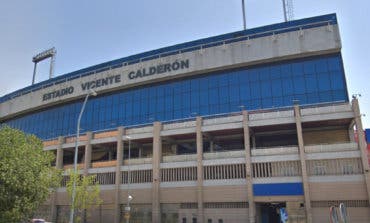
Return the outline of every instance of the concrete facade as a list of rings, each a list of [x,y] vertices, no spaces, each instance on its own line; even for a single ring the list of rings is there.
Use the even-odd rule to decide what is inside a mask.
[[[132,203],[133,207],[138,206],[137,210],[149,203],[149,211],[141,217],[148,219],[152,222],[165,222],[175,218],[178,223],[185,218],[189,221],[196,217],[197,222],[221,219],[225,222],[262,222],[261,205],[279,203],[283,202],[289,214],[291,222],[318,222],[329,217],[328,209],[331,202],[343,202],[348,206],[349,218],[359,222],[365,222],[369,220],[366,210],[370,210],[368,205],[369,201],[367,189],[366,174],[363,169],[352,173],[347,173],[339,163],[334,169],[335,173],[330,173],[330,165],[326,167],[326,173],[310,171],[309,163],[319,161],[322,166],[325,162],[352,159],[360,166],[362,154],[358,145],[347,138],[347,142],[327,144],[319,144],[306,146],[301,135],[302,145],[298,145],[298,149],[293,149],[286,147],[267,148],[263,151],[247,150],[224,152],[209,152],[201,154],[199,150],[194,155],[160,156],[160,144],[166,141],[159,136],[168,129],[174,130],[172,137],[191,134],[198,147],[212,133],[225,130],[230,131],[240,130],[242,138],[248,138],[249,131],[254,132],[257,126],[250,127],[251,114],[244,112],[227,117],[220,117],[203,119],[199,117],[189,121],[165,124],[157,122],[153,124],[153,134],[150,138],[153,142],[153,156],[152,163],[147,163],[146,158],[140,158],[132,159],[131,171],[142,171],[149,168],[153,173],[153,182],[146,183],[142,180],[131,184],[131,194],[135,198]],[[127,194],[127,182],[114,186],[107,183],[101,178],[101,190],[105,205],[110,205],[100,209],[101,219],[111,218],[117,222],[122,221],[123,215],[112,217],[111,213],[119,213],[126,204]],[[302,184],[303,194],[298,196],[288,195],[279,195],[261,196],[253,193],[253,188],[262,183],[267,184],[286,183],[297,182]],[[351,111],[351,107],[340,104],[316,107],[315,115],[328,114],[326,121],[321,119],[322,124],[328,120],[341,120],[341,116]],[[303,120],[311,115],[306,109],[296,106],[291,114],[292,124],[296,120],[297,125],[304,126],[312,121],[299,123],[299,118]],[[126,159],[120,169],[107,167],[93,168],[95,173],[108,174],[111,170],[118,176],[128,169]],[[130,132],[135,132],[132,142],[148,139],[146,127],[131,128]],[[57,206],[68,205],[69,201],[62,187],[58,193]],[[290,167],[295,168],[292,162],[297,162],[300,169],[297,173],[281,172],[282,168]],[[105,135],[121,149],[121,143],[125,136],[116,139],[108,137],[115,132]],[[202,131],[206,123],[212,123],[212,131]],[[91,140],[93,146],[102,143],[93,136]],[[49,145],[44,149],[49,150],[60,147],[56,142],[55,145]],[[300,135],[305,132],[304,128],[292,128]],[[257,166],[276,162],[280,166]],[[282,113],[282,117],[275,115],[277,122],[286,115]],[[175,205],[172,211],[162,208]],[[164,172],[165,169],[174,169],[174,173]],[[187,130],[195,120],[195,128]],[[118,128],[119,136],[123,134],[123,128]],[[267,111],[265,115],[273,115],[274,111]],[[275,171],[284,176],[274,177]],[[173,179],[163,181],[165,175]],[[327,113],[328,108],[337,112]],[[208,167],[214,167],[210,174]],[[108,167],[113,163],[105,162]],[[238,169],[237,164],[241,164],[242,168]],[[209,181],[209,175],[215,178]],[[175,179],[173,173],[180,177]],[[193,172],[188,168],[196,168]],[[355,118],[354,111],[351,118]],[[249,156],[246,151],[251,151]],[[302,160],[307,165],[302,165]],[[248,165],[251,169],[247,172]],[[278,122],[275,126],[281,126]],[[89,145],[87,141],[83,145]],[[126,128],[125,134],[129,132]]]
[[[323,103],[301,104],[297,100],[293,106],[280,106],[254,110],[241,105],[238,112],[206,115],[192,114],[185,118],[170,120],[154,120],[137,125],[88,131],[80,135],[78,165],[84,175],[94,174],[101,189],[102,205],[86,212],[88,222],[121,222],[128,220],[135,222],[251,222],[279,222],[279,210],[286,210],[289,216],[289,222],[327,222],[330,216],[329,208],[344,203],[347,207],[350,222],[370,222],[370,178],[365,141],[355,142],[353,135],[355,126],[359,134],[359,138],[363,139],[361,117],[357,99],[350,101],[346,100],[336,101],[332,99]],[[87,89],[83,90],[82,84],[112,77],[118,79],[109,84],[93,88],[100,94],[113,94],[129,89],[201,76],[213,72],[295,60],[297,64],[310,57],[323,58],[335,54],[339,59],[341,46],[338,26],[325,21],[319,24],[315,23],[306,24],[304,29],[292,22],[290,27],[271,30],[267,33],[261,31],[249,36],[236,37],[204,48],[202,44],[195,50],[184,49],[156,58],[140,58],[139,62],[96,71],[57,83],[41,87],[6,100],[0,103],[0,119],[2,123],[17,117],[79,100],[86,95]],[[69,213],[69,200],[65,187],[68,177],[65,171],[62,184],[35,216],[48,218],[53,222],[65,222]],[[55,139],[45,139],[44,150],[55,152],[57,169],[66,170],[73,167],[72,157],[76,140],[75,136],[62,135]],[[183,68],[137,78],[130,78],[130,72],[165,64],[177,62],[189,63]],[[72,87],[74,91],[68,94],[44,100],[44,94]],[[307,93],[307,99],[324,97]],[[329,75],[329,86],[331,73],[318,72],[313,75]],[[113,122],[110,115],[105,121],[108,122]],[[276,100],[273,96],[262,100]],[[303,78],[313,74],[305,72]],[[330,94],[337,93],[330,87]],[[128,195],[134,198],[128,203]],[[124,209],[130,204],[130,212]],[[314,69],[319,69],[320,65],[315,65]],[[283,82],[279,78],[271,79]],[[263,82],[257,78],[256,83]]]

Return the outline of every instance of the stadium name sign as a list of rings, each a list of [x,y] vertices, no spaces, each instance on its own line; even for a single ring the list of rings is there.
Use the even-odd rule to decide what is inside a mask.
[[[171,63],[165,63],[152,66],[148,67],[141,68],[135,71],[129,71],[127,76],[129,80],[132,80],[149,76],[165,73],[181,70],[189,68],[189,59],[184,60],[177,60]],[[116,84],[122,82],[122,74],[118,74],[116,75],[102,78],[90,81],[87,81],[80,84],[81,90],[82,92],[86,91],[90,89],[96,89],[105,86]],[[74,94],[75,92],[75,86],[71,85],[72,86],[65,87],[46,93],[42,95],[42,101],[47,101],[53,99],[59,98],[64,96]]]
[[[81,84],[81,89],[84,91],[91,89],[97,88],[121,82],[121,75],[119,74],[117,75],[108,77],[82,83]],[[52,99],[61,97],[66,95],[73,94],[74,90],[74,86],[70,86],[65,88],[57,90],[44,94],[42,99],[45,101]]]
[[[142,78],[148,76],[165,73],[168,72],[180,70],[187,68],[189,68],[189,60],[187,59],[188,60],[175,61],[171,63],[160,64],[155,66],[151,66],[146,68],[139,69],[135,71],[130,71],[128,74],[128,78],[131,79]]]

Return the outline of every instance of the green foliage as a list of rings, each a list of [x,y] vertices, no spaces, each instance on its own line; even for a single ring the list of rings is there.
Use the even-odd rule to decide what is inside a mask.
[[[73,189],[73,182],[76,182],[76,189],[75,198],[74,202],[70,208],[75,209],[75,216],[76,222],[81,222],[84,215],[84,211],[99,205],[103,202],[100,198],[100,189],[99,184],[95,183],[96,179],[96,175],[91,175],[85,176],[78,174],[79,170],[76,172],[70,169],[68,172],[70,178],[66,185],[67,191],[70,197],[72,197]]]
[[[60,175],[56,169],[50,165],[54,159],[54,153],[43,151],[43,147],[42,143],[36,136],[26,134],[22,131],[13,129],[7,126],[0,128],[0,223],[17,222],[28,219],[32,215],[39,205],[46,201],[49,196],[52,189],[57,187],[60,181]]]

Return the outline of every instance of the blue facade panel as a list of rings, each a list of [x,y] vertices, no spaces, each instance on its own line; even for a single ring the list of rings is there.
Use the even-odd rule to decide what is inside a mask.
[[[138,87],[89,98],[81,123],[81,128],[85,131],[94,131],[115,128],[119,126],[126,126],[139,125],[156,121],[167,121],[192,117],[196,115],[205,116],[240,111],[241,106],[248,110],[256,110],[292,106],[294,101],[298,100],[300,105],[323,103],[331,103],[341,101],[348,101],[344,72],[340,53],[331,55],[292,60],[237,69],[204,74],[199,76]],[[75,134],[75,127],[78,115],[82,105],[82,101],[61,105],[4,122],[12,127],[21,129],[26,132],[35,134],[42,139],[48,139]]]
[[[365,136],[367,144],[370,144],[370,129],[365,129]]]
[[[253,184],[254,196],[286,196],[303,195],[303,184],[301,183],[271,183],[269,184]]]

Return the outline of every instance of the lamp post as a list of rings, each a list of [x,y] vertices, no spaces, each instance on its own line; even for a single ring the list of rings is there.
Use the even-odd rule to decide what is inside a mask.
[[[74,164],[74,173],[78,172],[77,171],[77,167],[78,149],[79,138],[80,128],[80,123],[83,112],[85,108],[85,106],[90,95],[95,96],[98,94],[92,89],[90,89],[89,93],[86,94],[85,99],[82,106],[81,110],[78,117],[77,125],[77,129],[75,145]],[[76,193],[76,183],[75,179],[73,183],[72,196],[71,208],[70,217],[70,221],[68,222],[73,223],[74,221],[74,205]]]
[[[127,202],[127,206],[125,208],[127,214],[126,217],[126,222],[129,223],[130,217],[130,202],[133,198],[130,194],[130,161],[131,153],[130,155],[131,145],[131,138],[130,136],[126,136],[126,140],[127,138],[129,143],[128,150],[128,189]]]

